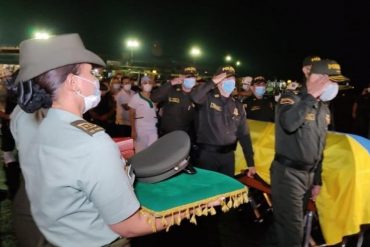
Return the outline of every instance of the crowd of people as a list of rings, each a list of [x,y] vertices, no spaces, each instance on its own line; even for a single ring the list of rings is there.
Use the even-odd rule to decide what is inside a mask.
[[[305,58],[301,69],[305,77],[300,86],[292,85],[278,95],[266,95],[267,80],[262,76],[244,77],[237,86],[236,70],[230,65],[221,66],[208,81],[199,81],[196,67],[186,67],[181,74],[157,87],[153,77],[142,76],[137,86],[135,79],[120,73],[100,81],[91,73],[93,66],[106,66],[96,54],[86,50],[77,34],[55,36],[48,41],[26,40],[20,44],[20,69],[14,79],[18,87],[17,105],[1,116],[6,121],[12,109],[10,126],[18,152],[27,194],[23,192],[23,201],[29,199],[32,216],[41,232],[37,242],[43,246],[112,246],[129,244],[123,237],[133,237],[151,233],[151,229],[140,212],[140,205],[132,189],[133,179],[127,172],[126,165],[110,137],[130,137],[134,139],[136,153],[140,152],[155,142],[158,138],[175,130],[182,130],[188,133],[192,142],[190,154],[192,166],[219,172],[232,177],[236,174],[234,152],[239,141],[248,167],[248,176],[252,177],[257,173],[254,165],[253,148],[247,119],[275,122],[276,130],[275,156],[271,168],[272,201],[274,206],[274,222],[264,243],[265,246],[300,246],[303,238],[303,209],[309,197],[315,200],[320,191],[322,162],[326,136],[331,117],[329,103],[338,94],[340,82],[349,80],[341,74],[340,66],[336,61],[313,56]],[[369,103],[370,83],[354,104],[352,115],[358,125],[358,134],[369,137]],[[9,154],[16,146],[7,147],[4,141],[2,145],[7,166],[14,161]],[[157,220],[157,229],[162,231],[163,225]]]

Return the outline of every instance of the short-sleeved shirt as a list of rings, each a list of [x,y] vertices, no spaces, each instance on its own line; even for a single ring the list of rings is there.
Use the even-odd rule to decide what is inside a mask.
[[[78,116],[62,110],[52,108],[38,126],[31,131],[26,120],[32,118],[32,114],[28,114],[20,110],[12,114],[12,133],[14,134],[19,151],[21,165],[26,184],[26,190],[31,203],[31,211],[37,225],[49,242],[58,246],[101,246],[109,243],[119,236],[110,229],[109,224],[114,224],[126,219],[136,212],[140,206],[133,189],[131,180],[125,171],[125,164],[121,157],[117,146],[100,127],[87,122]],[[24,133],[23,128],[28,128],[28,135]]]
[[[151,100],[144,97],[141,93],[138,93],[133,96],[132,97],[128,104],[128,106],[135,110],[136,115],[135,116],[135,120],[136,128],[152,130],[152,129],[156,129],[157,119],[156,110],[156,105]]]
[[[128,104],[131,98],[135,93],[135,92],[131,90],[128,92],[122,89],[115,97],[116,103],[116,124],[121,125],[130,125],[130,121],[129,112],[128,110],[124,109],[122,105]]]

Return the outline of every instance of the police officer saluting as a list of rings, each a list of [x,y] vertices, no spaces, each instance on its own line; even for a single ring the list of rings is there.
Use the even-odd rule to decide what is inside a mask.
[[[188,133],[192,140],[194,139],[194,127],[195,105],[191,100],[189,95],[196,82],[196,76],[197,72],[194,67],[188,67],[184,69],[184,76],[177,77],[166,83],[152,92],[151,97],[153,101],[162,105],[163,110],[160,122],[159,131],[160,136],[164,135],[175,130],[183,130]]]
[[[251,176],[255,173],[252,144],[244,110],[242,104],[230,96],[235,88],[235,71],[233,67],[229,66],[225,66],[220,68],[212,80],[202,84],[193,89],[191,93],[191,97],[194,102],[199,105],[199,109],[197,127],[197,144],[199,147],[199,156],[196,166],[202,168],[219,172],[230,176],[234,176],[235,170],[235,161],[234,152],[238,140],[242,147],[245,158],[249,167],[249,171],[248,175]]]
[[[325,102],[332,100],[338,94],[338,82],[349,80],[341,75],[340,65],[335,61],[326,59],[313,63],[307,82],[307,92],[304,91],[298,94],[288,91],[280,97],[276,110],[275,133],[276,137],[275,150],[275,157],[270,170],[272,202],[274,210],[274,223],[267,235],[265,246],[297,247],[302,245],[303,237],[303,223],[304,210],[310,197],[315,200],[321,189],[321,174],[323,158],[323,154],[328,126],[330,122],[330,112]]]

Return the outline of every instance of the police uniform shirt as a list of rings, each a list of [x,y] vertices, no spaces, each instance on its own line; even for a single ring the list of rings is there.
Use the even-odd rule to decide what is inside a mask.
[[[27,114],[21,110],[21,108],[17,105],[12,112],[10,116],[10,126],[11,132],[16,144],[16,146],[19,152],[28,148],[32,145],[34,135],[39,125],[39,121],[36,118],[35,114]],[[20,163],[23,163],[21,153],[19,154]]]
[[[257,98],[253,95],[247,98],[242,102],[246,110],[247,118],[255,120],[264,121],[274,122],[274,105],[272,100],[266,96],[260,99]]]
[[[318,166],[315,176],[315,184],[321,184],[321,172],[322,160],[328,126],[330,122],[330,112],[326,104],[316,100],[311,94],[303,93],[297,95],[292,92],[288,92],[282,95],[278,103],[276,111],[276,140],[275,149],[276,153],[284,156],[294,161],[299,161]]]
[[[188,132],[191,127],[193,123],[195,111],[195,104],[191,101],[189,93],[184,93],[180,85],[173,86],[169,83],[166,83],[154,91],[151,95],[151,99],[155,102],[159,103],[163,103],[163,114],[161,118],[160,125],[160,129],[161,133],[168,133],[175,130],[183,130]]]
[[[100,127],[87,122],[75,115],[65,111],[51,108],[39,126],[29,136],[21,132],[24,127],[29,129],[27,119],[34,115],[19,111],[12,116],[12,130],[18,145],[22,169],[25,179],[27,193],[31,203],[31,211],[36,223],[49,242],[58,246],[102,246],[111,242],[119,236],[107,225],[117,223],[128,218],[138,210],[140,205],[134,193],[132,185],[133,179],[126,174],[124,163],[117,146]]]
[[[231,145],[239,141],[243,149],[244,155],[247,161],[248,166],[254,166],[253,151],[250,134],[246,120],[246,115],[244,110],[242,104],[231,97],[226,98],[222,96],[214,83],[211,81],[198,86],[192,90],[191,97],[194,102],[199,105],[197,128],[197,143],[216,145],[218,146]]]

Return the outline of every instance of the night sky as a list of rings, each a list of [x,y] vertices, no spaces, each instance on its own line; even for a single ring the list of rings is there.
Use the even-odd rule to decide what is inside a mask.
[[[370,82],[370,12],[365,6],[365,1],[305,1],[249,0],[239,1],[235,0],[219,1],[117,1],[109,0],[93,1],[71,0],[38,1],[0,0],[0,45],[18,45],[21,40],[32,37],[32,30],[43,29],[55,34],[78,32],[87,47],[107,59],[114,60],[124,59],[128,52],[124,45],[124,40],[129,37],[137,37],[142,43],[141,49],[134,54],[137,60],[148,60],[153,58],[151,46],[156,42],[162,49],[162,54],[159,59],[192,63],[188,54],[190,47],[195,44],[201,47],[204,55],[195,61],[197,66],[209,69],[212,74],[218,66],[224,64],[224,55],[229,54],[243,63],[238,70],[238,75],[264,75],[269,79],[301,79],[301,62],[305,56],[312,54],[337,60],[342,66],[342,73],[351,78],[355,85],[363,85]]]

